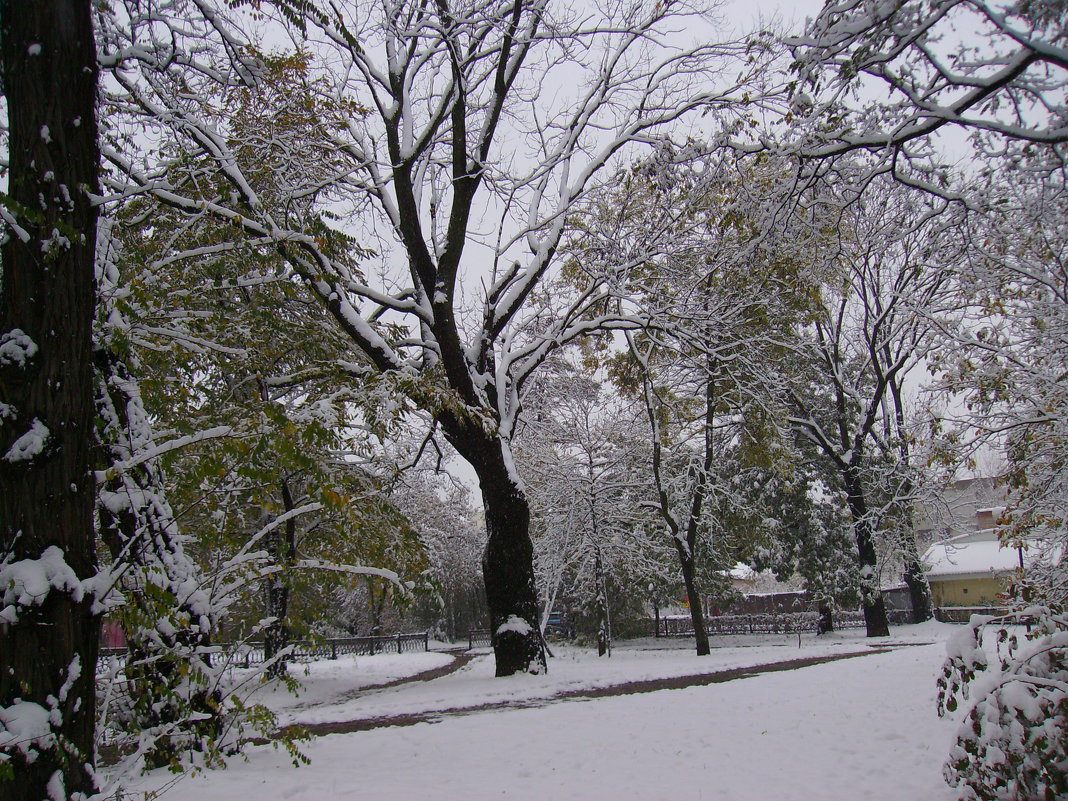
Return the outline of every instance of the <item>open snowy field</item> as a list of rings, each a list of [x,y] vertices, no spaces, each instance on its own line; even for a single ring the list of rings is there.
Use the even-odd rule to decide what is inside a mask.
[[[955,793],[942,782],[941,765],[951,745],[957,722],[936,717],[935,682],[952,626],[930,623],[893,629],[886,653],[875,653],[859,632],[838,633],[828,638],[798,637],[721,638],[711,656],[699,659],[683,647],[688,641],[643,640],[618,646],[611,659],[598,659],[595,652],[559,647],[546,676],[494,679],[491,656],[482,654],[448,676],[359,690],[446,665],[453,657],[437,653],[358,657],[293,669],[306,686],[299,699],[265,688],[260,699],[278,709],[281,722],[340,723],[359,720],[367,730],[320,736],[302,746],[312,765],[294,769],[283,751],[267,746],[249,748],[247,761],[233,760],[228,768],[178,780],[162,770],[137,780],[133,797],[162,788],[165,801],[420,799],[643,799],[705,799],[723,801],[951,801]],[[822,656],[856,654],[864,655],[789,670],[756,673],[721,683],[592,698],[581,696],[584,690]],[[410,725],[378,725],[368,720],[399,717]]]

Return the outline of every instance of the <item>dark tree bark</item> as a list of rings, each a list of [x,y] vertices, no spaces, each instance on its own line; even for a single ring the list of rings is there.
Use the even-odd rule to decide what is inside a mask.
[[[710,353],[706,358],[706,369],[704,407],[704,451],[700,474],[697,476],[691,502],[684,543],[676,536],[675,543],[679,557],[694,630],[697,656],[710,655],[710,646],[704,612],[703,602],[696,575],[696,554],[702,516],[715,455],[714,430],[716,406],[716,375],[719,367],[716,360]]]
[[[848,505],[852,517],[858,556],[858,562],[862,576],[862,601],[867,637],[889,636],[889,627],[884,600],[875,578],[878,574],[877,569],[877,557],[867,505],[859,479],[853,471],[847,471],[845,478]]]
[[[834,631],[834,626],[832,609],[829,605],[821,604],[818,608],[819,619],[817,626],[817,634],[820,635]]]
[[[98,192],[98,152],[95,116],[97,72],[89,3],[72,0],[40,0],[30,3],[6,0],[0,4],[0,47],[9,126],[9,166],[0,296],[0,512],[0,556],[29,567],[43,556],[58,567],[57,548],[65,566],[44,598],[15,606],[17,620],[0,624],[0,708],[22,702],[53,712],[52,737],[28,747],[32,760],[18,748],[6,749],[16,780],[0,784],[0,796],[10,801],[49,798],[48,783],[62,781],[64,794],[93,793],[95,707],[94,682],[100,625],[91,596],[78,583],[96,574],[93,521],[95,488],[90,466],[94,411],[91,334],[95,303],[94,262],[97,216],[88,194]]]
[[[929,582],[921,564],[914,539],[910,543],[906,543],[904,579],[909,591],[911,606],[912,622],[917,624],[933,618],[933,605]],[[911,550],[907,547],[911,543]]]
[[[913,513],[910,507],[906,517],[903,546],[903,559],[905,567],[904,580],[909,590],[912,612],[912,623],[921,623],[933,617],[933,607],[929,581],[923,569],[918,551],[913,524]],[[903,464],[908,465],[910,461],[910,451],[906,434],[905,411],[901,381],[892,381],[889,387],[894,404],[894,422],[897,438],[899,443],[898,452]],[[910,478],[901,489],[906,498],[912,496],[915,489]]]
[[[265,537],[265,547],[274,564],[283,568],[281,572],[272,573],[264,580],[264,595],[266,616],[276,619],[264,629],[264,651],[266,660],[275,659],[289,645],[290,633],[287,621],[290,592],[288,573],[296,559],[297,527],[295,517],[285,521],[284,532],[277,527]],[[281,493],[285,512],[292,512],[296,507],[289,480],[284,477],[281,481]],[[284,676],[287,670],[287,660],[283,657],[271,663],[266,672],[269,677],[276,678]]]
[[[539,614],[533,567],[533,547],[529,533],[530,512],[527,498],[509,467],[503,451],[504,444],[485,434],[481,427],[445,413],[439,419],[448,441],[473,467],[479,479],[485,511],[487,542],[483,558],[483,573],[497,677],[525,672],[538,673],[547,670],[545,650],[539,627]]]
[[[598,623],[598,656],[611,656],[612,638],[610,613],[607,590],[607,581],[599,546],[595,546],[595,576],[597,595]]]
[[[696,576],[696,568],[692,550],[687,552],[682,543],[676,540],[676,546],[683,575],[685,589],[690,609],[691,620],[694,630],[696,652],[698,656],[710,655],[710,646],[700,591]]]

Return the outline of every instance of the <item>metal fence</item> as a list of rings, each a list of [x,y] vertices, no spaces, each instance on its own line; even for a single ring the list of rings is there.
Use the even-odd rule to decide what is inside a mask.
[[[745,615],[721,615],[706,617],[706,628],[710,635],[769,634],[787,634],[809,631],[817,631],[819,616],[816,612],[795,612]],[[687,637],[695,634],[690,616],[670,616],[661,618],[658,636],[671,637]],[[833,620],[836,629],[860,628],[865,626],[863,611],[839,611],[834,614]],[[888,622],[893,625],[903,625],[911,622],[911,612],[907,610],[887,610]],[[655,629],[656,623],[650,620],[650,631]]]
[[[972,615],[979,615],[1000,616],[1008,613],[1010,609],[995,607],[939,607],[934,610],[935,617],[939,622],[964,624],[969,623]]]
[[[492,644],[492,635],[489,629],[477,629],[468,631],[469,643],[469,650],[478,647],[490,647]]]

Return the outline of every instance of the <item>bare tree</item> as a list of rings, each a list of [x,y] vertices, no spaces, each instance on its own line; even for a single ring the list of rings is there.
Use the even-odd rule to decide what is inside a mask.
[[[189,70],[204,57],[146,58],[120,34],[107,58],[128,68],[117,72],[123,112],[163,127],[192,166],[209,162],[227,191],[202,193],[193,168],[184,182],[164,177],[156,166],[110,150],[106,157],[123,176],[112,187],[123,194],[143,192],[192,215],[209,214],[229,221],[253,240],[280,252],[350,339],[355,357],[347,366],[356,381],[376,373],[388,376],[408,402],[431,412],[446,439],[471,464],[480,479],[488,533],[484,573],[499,675],[544,669],[533,577],[528,505],[510,450],[524,382],[554,350],[594,329],[637,326],[635,318],[600,312],[604,279],[591,280],[550,315],[538,288],[552,271],[569,213],[620,151],[648,143],[693,110],[751,108],[763,95],[764,66],[773,55],[765,39],[675,47],[680,27],[706,21],[704,16],[669,3],[627,2],[603,11],[552,13],[547,3],[485,1],[460,4],[413,2],[348,8],[342,16],[307,8],[282,16],[307,56],[309,91],[328,99],[333,116],[326,125],[336,145],[329,175],[297,167],[310,157],[295,144],[264,141],[263,147],[293,147],[290,181],[269,206],[258,197],[255,177],[241,172],[224,109],[192,101],[198,81],[218,81],[219,66]],[[371,278],[328,258],[303,226],[302,199],[327,191],[354,204],[353,224],[380,238],[380,275]],[[207,32],[223,48],[233,44],[219,14],[211,14]],[[465,278],[483,278],[482,293],[473,293]],[[184,32],[176,24],[174,42],[183,45]],[[227,75],[250,68],[239,62]]]
[[[945,192],[926,171],[914,172],[912,168],[929,162],[932,134],[954,128],[970,133],[978,147],[990,154],[1009,155],[1036,146],[1043,150],[1049,167],[1063,167],[1063,144],[1068,141],[1068,121],[1063,94],[1068,83],[1068,64],[1063,47],[1066,31],[1063,4],[1023,1],[997,6],[983,0],[913,0],[890,4],[869,0],[844,0],[828,3],[802,36],[791,40],[800,79],[795,98],[797,110],[813,122],[801,151],[808,157],[823,158],[861,149],[884,155],[884,167],[908,181],[936,192]],[[852,99],[857,88],[867,88],[880,99],[859,110]]]
[[[553,370],[543,370],[528,393],[516,453],[520,473],[528,483],[531,505],[535,516],[534,539],[539,590],[544,604],[542,627],[561,596],[595,614],[599,653],[611,655],[613,609],[621,609],[623,601],[643,597],[650,582],[661,585],[671,582],[672,555],[645,503],[650,500],[650,479],[646,457],[648,442],[641,436],[643,411],[621,398],[607,394],[595,380],[561,360],[554,360]]]
[[[903,394],[909,373],[921,364],[933,345],[938,310],[956,304],[952,274],[946,267],[961,259],[963,244],[952,218],[931,215],[918,196],[909,197],[906,190],[889,185],[849,208],[839,227],[838,273],[821,289],[821,306],[809,330],[808,350],[812,374],[819,377],[791,388],[792,424],[821,452],[845,497],[854,528],[868,636],[885,636],[889,629],[880,590],[879,545],[891,531],[898,530],[910,588],[920,614],[929,604],[911,530],[911,509],[916,497],[916,472],[910,463]]]

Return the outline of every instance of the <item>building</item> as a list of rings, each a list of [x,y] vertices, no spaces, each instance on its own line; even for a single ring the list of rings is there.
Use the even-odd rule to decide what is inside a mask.
[[[917,517],[917,540],[921,548],[927,546],[923,558],[931,588],[933,602],[936,607],[994,607],[1003,605],[1016,570],[1029,559],[1017,548],[1003,547],[998,538],[998,521],[1005,510],[1006,492],[996,479],[983,477],[960,480],[949,485],[937,500],[921,510]]]
[[[1021,563],[1021,553],[1017,548],[1003,547],[998,538],[996,528],[990,527],[958,535],[930,545],[923,558],[931,588],[933,602],[936,607],[953,606],[1000,606],[1014,574]]]

